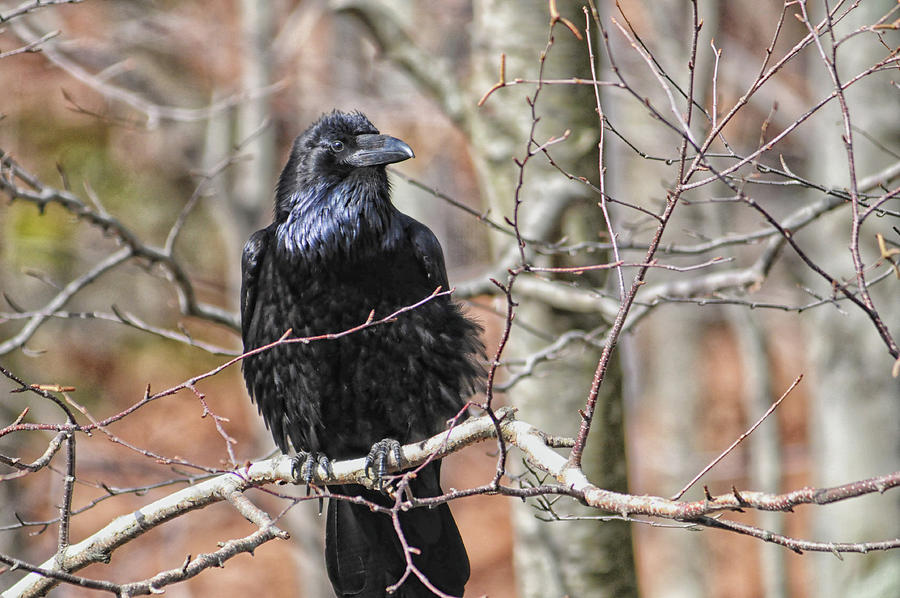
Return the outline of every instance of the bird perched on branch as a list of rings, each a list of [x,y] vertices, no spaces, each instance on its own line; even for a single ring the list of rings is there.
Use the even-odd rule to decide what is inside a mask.
[[[449,290],[441,246],[430,229],[393,207],[385,165],[415,157],[411,148],[401,140],[381,134],[363,114],[333,112],[322,117],[297,138],[277,186],[273,223],[252,235],[243,251],[241,300],[242,334],[245,352],[274,342],[290,329],[297,338],[345,331],[422,301],[421,305],[399,314],[396,319],[334,339],[279,345],[244,359],[243,374],[250,394],[282,452],[293,446],[300,475],[309,482],[318,463],[367,455],[377,477],[383,475],[386,455],[399,453],[399,445],[439,433],[476,389],[483,374],[480,326],[468,319],[446,294],[428,298],[438,289]],[[443,593],[461,596],[470,571],[467,554],[448,504],[399,512],[402,534],[412,551],[405,551],[390,517],[363,504],[332,498],[328,503],[326,529],[326,566],[337,596],[380,597],[406,573],[408,561]],[[440,496],[440,461],[426,466],[410,479],[410,491],[418,498]],[[383,492],[356,485],[330,487],[332,493],[358,497],[391,508],[395,500]],[[413,572],[392,596],[413,597],[434,595]]]

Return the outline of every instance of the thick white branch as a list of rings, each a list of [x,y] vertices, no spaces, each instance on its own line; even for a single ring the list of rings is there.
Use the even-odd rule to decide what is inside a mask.
[[[733,489],[729,493],[693,501],[678,501],[655,496],[622,494],[600,488],[591,482],[580,468],[571,466],[567,457],[551,446],[546,435],[530,424],[515,419],[514,409],[504,408],[496,412],[498,425],[488,416],[472,418],[431,438],[402,447],[401,465],[390,455],[387,464],[390,471],[415,467],[430,459],[440,458],[477,442],[497,437],[498,427],[506,446],[517,446],[531,465],[555,478],[558,484],[541,487],[542,494],[566,494],[602,511],[628,516],[641,515],[694,522],[699,525],[718,526],[708,514],[749,508],[786,511],[799,504],[825,504],[900,487],[900,471],[831,488],[805,488],[781,495]],[[286,456],[278,456],[191,486],[154,502],[130,514],[119,517],[81,542],[68,547],[63,555],[51,557],[40,568],[50,570],[73,572],[95,562],[107,562],[115,549],[159,525],[189,512],[226,499],[246,518],[259,527],[260,532],[242,540],[230,542],[237,546],[223,558],[229,558],[239,550],[246,551],[274,537],[287,537],[267,514],[253,505],[242,493],[249,488],[265,484],[293,482],[293,460]],[[846,552],[900,548],[900,539],[877,543],[841,544],[806,542],[780,537],[758,530],[757,537],[779,543],[795,550],[826,550]],[[316,484],[372,483],[366,473],[365,458],[333,462],[330,476],[321,467],[316,470]],[[6,598],[42,595],[59,582],[32,572],[1,595]],[[175,581],[197,574],[212,564],[197,562],[178,570],[160,573],[152,579]],[[531,489],[485,486],[481,491],[526,496]],[[121,586],[138,594],[153,591],[145,581]],[[206,560],[214,562],[218,553],[211,553]],[[178,571],[190,573],[180,577]],[[749,534],[748,530],[732,530]]]
[[[60,557],[54,556],[46,560],[40,567],[48,570],[77,571],[93,563],[108,562],[113,551],[157,526],[189,512],[227,499],[244,517],[264,530],[273,525],[268,515],[254,506],[241,493],[249,488],[276,482],[293,483],[293,461],[284,455],[252,464],[247,468],[220,475],[171,494],[129,514],[121,516],[79,543],[70,545]],[[439,457],[456,451],[467,445],[496,436],[494,425],[488,417],[472,418],[447,432],[424,441],[403,447],[404,466],[418,465],[434,455]],[[332,476],[320,468],[316,473],[319,483],[359,483],[370,485],[371,481],[365,474],[365,458],[334,462]],[[32,572],[2,594],[2,598],[40,596],[59,582]],[[391,456],[388,465],[391,471],[397,471],[398,465]],[[499,417],[512,415],[509,409],[498,412]],[[287,537],[286,533],[276,529],[274,536]]]

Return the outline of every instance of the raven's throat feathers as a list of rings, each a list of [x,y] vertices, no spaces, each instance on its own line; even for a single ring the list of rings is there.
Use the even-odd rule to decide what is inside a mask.
[[[384,187],[369,177],[350,176],[337,183],[322,181],[297,190],[291,198],[292,207],[285,220],[277,225],[275,234],[279,249],[291,259],[309,262],[320,262],[332,259],[360,258],[371,252],[390,250],[400,238],[402,227],[395,208],[385,198],[389,197],[385,183]]]

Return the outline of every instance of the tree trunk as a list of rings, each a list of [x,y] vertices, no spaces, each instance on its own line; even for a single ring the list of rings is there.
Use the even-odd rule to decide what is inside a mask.
[[[814,386],[810,430],[814,455],[814,485],[827,486],[890,472],[898,469],[898,423],[900,419],[900,379],[891,378],[892,359],[864,312],[845,302],[841,311],[826,307],[813,310],[808,321],[813,342],[810,357],[815,372],[810,381]],[[877,172],[896,160],[860,134],[864,131],[889,147],[895,147],[900,134],[897,117],[900,110],[896,89],[889,92],[891,75],[884,74],[866,79],[846,91],[854,134],[855,161],[859,179]],[[815,596],[822,598],[900,596],[900,558],[888,552],[839,561],[829,554],[815,554]],[[814,511],[814,537],[819,540],[852,541],[895,538],[900,524],[900,504],[896,496],[876,495]],[[838,104],[834,101],[821,116],[810,139],[809,153],[814,180],[849,189],[848,160],[841,138],[843,128]],[[802,242],[825,270],[841,280],[854,280],[848,247],[851,215],[849,203],[821,222],[814,235],[803,236]],[[859,36],[840,49],[837,67],[844,81],[881,57],[885,49],[870,36]],[[882,317],[895,334],[900,313],[895,280],[872,289],[873,300]],[[839,37],[864,24],[871,24],[891,9],[892,1],[864,3],[837,27]],[[874,233],[891,237],[889,218],[870,218],[859,240],[866,267],[876,262]],[[834,88],[818,52],[810,52],[808,66],[816,97],[832,92]],[[828,295],[827,283],[807,270],[805,284]],[[823,39],[826,52],[830,52],[830,41]]]
[[[515,557],[518,591],[523,598],[555,596],[592,597],[637,595],[630,526],[621,522],[542,522],[533,503],[514,503]],[[524,158],[533,118],[524,95],[534,98],[536,88],[523,86],[496,91],[470,121],[472,144],[484,199],[495,217],[511,216],[519,172],[511,157]],[[474,5],[473,49],[474,78],[473,99],[485,92],[497,79],[501,52],[505,54],[507,77],[536,78],[550,20],[545,0],[524,2],[479,2]],[[605,230],[594,197],[586,198],[584,186],[567,180],[540,155],[526,166],[526,183],[519,193],[521,233],[529,238],[558,239],[567,234],[568,241],[597,240],[597,232]],[[577,411],[584,406],[599,355],[598,349],[581,346],[568,350],[562,359],[537,367],[533,375],[516,385],[509,396],[522,418],[553,434],[574,436],[581,421]],[[551,153],[563,167],[596,180],[598,125],[592,89],[586,86],[545,86],[536,101],[536,111],[540,119],[534,137],[539,144],[572,130],[570,139],[551,148]],[[605,379],[584,461],[585,472],[601,487],[623,491],[627,490],[620,374],[615,366]],[[599,316],[579,317],[534,301],[521,301],[515,321],[541,333],[534,333],[522,327],[515,328],[505,359],[524,358],[545,347],[552,339],[570,329],[593,329],[602,323]],[[561,25],[553,29],[554,40],[547,56],[544,77],[590,77],[587,47]],[[494,260],[510,266],[517,249],[508,236],[497,235],[493,240]],[[557,514],[564,517],[597,514],[563,499],[553,506]],[[559,10],[572,21],[584,22],[579,3],[559,2]]]

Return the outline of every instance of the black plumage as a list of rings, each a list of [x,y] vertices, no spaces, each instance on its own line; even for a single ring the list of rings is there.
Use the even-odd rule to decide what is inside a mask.
[[[400,140],[382,134],[360,113],[333,112],[321,118],[295,140],[289,159],[278,182],[273,223],[252,235],[243,252],[241,306],[244,348],[248,351],[279,339],[289,327],[298,338],[343,331],[363,323],[374,309],[376,319],[418,302],[448,284],[440,243],[427,227],[399,211],[390,203],[390,190],[384,165],[414,157],[411,148]],[[476,388],[483,372],[480,327],[467,318],[449,297],[439,296],[389,322],[336,339],[278,346],[244,360],[243,371],[247,387],[280,449],[339,459],[366,456],[374,444],[388,437],[405,444],[438,433]],[[390,518],[348,501],[330,500],[326,526],[326,562],[337,596],[378,597],[403,574],[407,563]],[[435,586],[448,594],[461,595],[470,572],[467,554],[447,504],[433,509],[418,508],[402,513],[400,521],[408,544],[422,552],[413,561]],[[440,462],[425,467],[410,483],[416,497],[439,496]],[[331,488],[336,493],[360,496],[388,507],[394,500],[382,492],[350,485]],[[429,596],[433,595],[412,575],[394,596]]]

